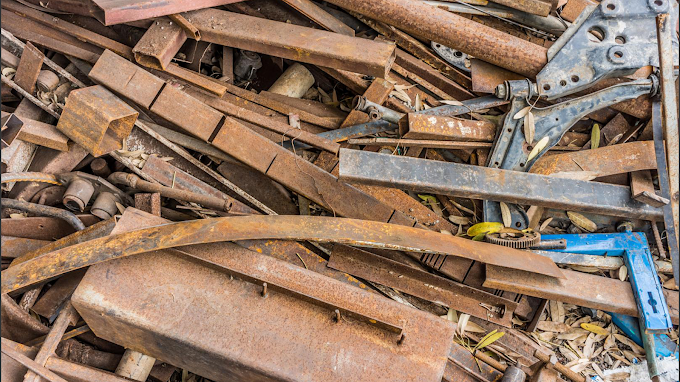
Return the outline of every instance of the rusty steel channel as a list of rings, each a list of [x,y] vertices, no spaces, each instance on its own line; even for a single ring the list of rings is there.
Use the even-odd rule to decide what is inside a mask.
[[[453,325],[435,317],[297,266],[227,243],[217,246],[195,246],[174,250],[164,250],[91,267],[73,296],[73,303],[96,335],[218,381],[228,381],[227,375],[238,375],[241,379],[372,381],[441,381],[454,330]],[[376,326],[379,322],[405,329],[399,333]],[[375,323],[356,320],[356,316],[373,317]],[[108,295],[106,304],[96,297],[100,292]],[[144,227],[138,221],[126,224],[129,228]],[[160,270],[150,277],[147,271],[150,267]],[[149,293],[130,293],[141,288]],[[158,326],[159,319],[171,325]],[[311,298],[326,304],[309,303]],[[190,318],[176,312],[190,312]],[[305,359],[304,367],[300,367],[299,359]],[[104,273],[112,276],[102,280]],[[153,308],[147,305],[154,300]]]
[[[399,121],[399,133],[402,138],[415,139],[421,139],[467,141],[475,141],[492,142],[495,136],[496,130],[494,123],[487,121],[480,121],[470,120],[452,117],[446,117],[422,114],[409,113]]]
[[[204,41],[228,46],[327,67],[348,70],[385,79],[395,59],[395,45],[309,28],[215,9],[204,9],[183,14],[200,32]]]
[[[13,266],[2,272],[2,293],[13,292],[51,279],[65,273],[101,262],[155,250],[202,243],[256,239],[304,240],[318,242],[331,242],[371,248],[380,248],[446,255],[466,258],[486,263],[538,273],[557,278],[562,277],[562,272],[551,260],[542,256],[509,248],[499,251],[499,247],[487,243],[471,242],[461,238],[422,229],[393,224],[340,218],[309,216],[241,216],[174,223],[97,239],[59,250]]]
[[[165,70],[172,59],[180,49],[187,39],[187,34],[181,26],[169,19],[155,20],[132,50],[136,62],[144,66],[161,70]]]
[[[475,316],[506,327],[512,327],[512,315],[518,304],[494,295],[400,263],[365,251],[348,249],[348,247],[340,246],[332,251],[328,267],[374,282],[393,288],[402,292],[440,304],[452,309]]]

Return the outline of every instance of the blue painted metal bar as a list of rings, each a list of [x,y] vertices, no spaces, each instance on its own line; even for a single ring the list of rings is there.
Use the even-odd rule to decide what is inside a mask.
[[[659,279],[657,275],[645,235],[638,232],[624,232],[622,233],[598,234],[588,234],[576,235],[572,234],[556,235],[542,235],[543,240],[554,240],[563,239],[567,241],[567,248],[563,250],[553,250],[559,252],[567,252],[608,256],[623,256],[624,261],[628,268],[632,287],[647,333],[664,333],[673,328],[668,308]]]
[[[640,333],[638,318],[620,314],[608,312],[608,313],[612,318],[612,322],[629,338],[640,346],[643,346],[643,342]],[[671,356],[675,354],[677,358],[679,352],[678,345],[674,342],[665,334],[655,334],[654,337],[655,347],[655,351],[658,356],[667,357]]]

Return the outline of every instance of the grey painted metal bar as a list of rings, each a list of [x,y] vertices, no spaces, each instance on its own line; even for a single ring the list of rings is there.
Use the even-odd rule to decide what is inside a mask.
[[[343,181],[416,191],[486,200],[502,201],[507,203],[526,204],[631,218],[637,218],[651,220],[660,219],[663,215],[662,210],[632,199],[629,187],[600,183],[558,178],[541,175],[483,167],[435,161],[345,149],[340,149],[339,178]]]

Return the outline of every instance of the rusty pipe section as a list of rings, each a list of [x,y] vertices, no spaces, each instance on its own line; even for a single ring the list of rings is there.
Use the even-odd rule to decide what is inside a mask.
[[[108,177],[109,181],[115,184],[122,184],[127,186],[144,192],[155,193],[160,193],[162,196],[179,200],[196,203],[210,209],[233,213],[248,213],[244,210],[237,210],[233,209],[234,205],[239,205],[241,204],[231,198],[225,199],[203,195],[188,191],[164,186],[143,180],[136,175],[131,173],[115,172]]]
[[[40,283],[71,271],[109,260],[156,250],[196,244],[256,239],[301,240],[319,242],[330,242],[370,248],[379,248],[456,256],[506,268],[541,274],[550,279],[563,277],[563,273],[551,259],[525,251],[499,247],[492,244],[467,240],[462,238],[413,227],[372,221],[331,217],[286,215],[272,216],[250,215],[245,216],[195,220],[162,225],[117,235],[112,235],[61,249],[28,261],[23,262],[2,271],[2,293],[7,293]]]
[[[449,12],[416,0],[329,0],[328,2],[341,7],[406,31],[416,37],[439,43],[471,55],[482,60],[529,77],[534,77],[543,67],[547,62],[547,49],[537,45]]]
[[[317,65],[350,71],[382,78],[386,78],[396,57],[396,45],[305,27],[214,9],[204,9],[183,14],[186,19],[198,29],[204,41]]]
[[[58,218],[66,221],[78,231],[85,229],[85,225],[83,223],[76,215],[69,211],[62,209],[28,202],[21,200],[6,198],[1,198],[2,208],[10,208],[42,216],[49,216]]]

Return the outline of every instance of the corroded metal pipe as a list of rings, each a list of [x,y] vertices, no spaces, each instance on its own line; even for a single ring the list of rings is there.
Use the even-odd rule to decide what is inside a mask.
[[[441,9],[413,0],[329,0],[328,2],[341,7],[368,17],[394,26],[422,39],[431,40],[471,55],[488,62],[504,68],[533,78],[547,62],[547,52],[545,48]]]

